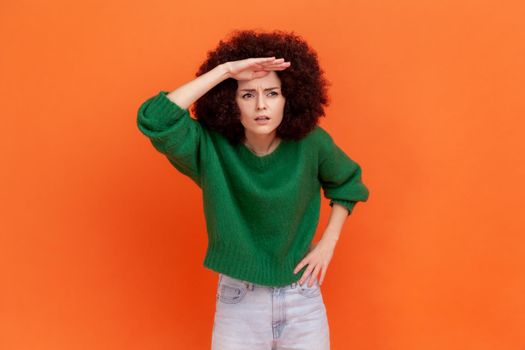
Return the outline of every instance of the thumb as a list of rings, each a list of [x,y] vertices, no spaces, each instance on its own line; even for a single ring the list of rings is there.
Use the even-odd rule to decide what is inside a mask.
[[[259,71],[255,71],[252,76],[252,79],[255,79],[260,78],[265,76],[270,72],[262,70],[261,70]]]

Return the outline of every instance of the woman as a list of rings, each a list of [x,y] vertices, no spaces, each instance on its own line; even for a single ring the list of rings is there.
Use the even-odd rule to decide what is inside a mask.
[[[197,78],[170,92],[163,91],[143,102],[138,111],[138,126],[159,152],[163,153],[174,167],[190,178],[202,189],[208,238],[208,244],[204,266],[219,273],[211,349],[330,349],[327,315],[320,288],[345,219],[350,215],[356,203],[368,200],[369,192],[361,180],[361,168],[336,145],[331,136],[317,124],[328,102],[326,91],[327,83],[319,66],[316,53],[297,34],[278,31],[269,33],[249,31],[236,31],[230,40],[223,41],[211,52],[196,74]],[[321,187],[332,208],[329,222],[322,237],[315,245],[311,245],[318,223]],[[188,109],[193,103],[195,119],[191,118]]]

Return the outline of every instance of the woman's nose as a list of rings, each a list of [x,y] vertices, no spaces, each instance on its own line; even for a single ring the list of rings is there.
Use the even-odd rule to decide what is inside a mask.
[[[264,97],[260,95],[257,98],[257,104],[256,102],[257,108],[257,109],[261,109],[266,107],[266,103]]]

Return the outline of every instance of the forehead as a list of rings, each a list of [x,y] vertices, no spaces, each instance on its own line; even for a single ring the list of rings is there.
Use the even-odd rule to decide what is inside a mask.
[[[237,80],[238,85],[238,89],[264,89],[274,87],[280,87],[280,80],[278,76],[275,71],[271,71],[265,76],[260,78],[249,80]]]

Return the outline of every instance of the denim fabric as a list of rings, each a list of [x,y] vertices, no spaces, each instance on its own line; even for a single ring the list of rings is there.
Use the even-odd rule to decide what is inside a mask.
[[[308,287],[309,276],[303,284],[294,283],[279,287],[271,287],[247,282],[219,273],[219,278],[216,296],[216,307],[212,335],[212,350],[330,350],[329,328],[326,311],[320,287],[317,278],[312,286]]]

